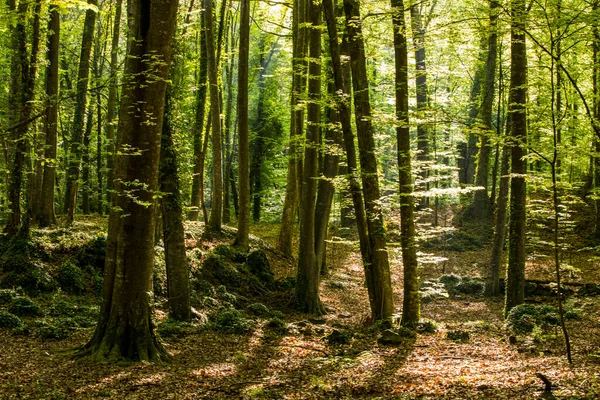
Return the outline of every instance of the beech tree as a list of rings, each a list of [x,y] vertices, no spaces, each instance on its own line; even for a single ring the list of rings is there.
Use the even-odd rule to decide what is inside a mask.
[[[132,0],[128,2],[129,36],[122,101],[119,114],[118,149],[115,165],[115,194],[109,220],[103,291],[103,300],[99,320],[92,339],[79,351],[79,356],[99,361],[130,360],[164,360],[170,356],[154,335],[151,304],[154,236],[155,229],[154,200],[158,187],[158,170],[161,134],[167,78],[171,56],[171,41],[176,21],[177,1],[150,1]]]

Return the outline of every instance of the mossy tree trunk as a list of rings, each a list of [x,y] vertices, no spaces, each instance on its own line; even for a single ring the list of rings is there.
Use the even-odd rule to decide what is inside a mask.
[[[48,24],[48,32],[47,57],[48,63],[46,71],[46,106],[48,110],[44,120],[45,143],[44,158],[45,162],[43,172],[41,195],[41,206],[37,221],[39,227],[48,227],[56,224],[55,203],[55,188],[58,142],[58,104],[59,82],[59,64],[60,22],[60,13],[58,7],[55,5],[50,7],[50,18]]]
[[[402,325],[407,326],[414,326],[420,321],[420,303],[418,269],[418,263],[415,240],[414,200],[412,194],[412,180],[410,146],[408,71],[408,55],[406,33],[406,26],[404,16],[404,5],[402,0],[392,0],[391,5],[393,9],[392,17],[394,34],[395,62],[396,127],[399,177],[399,187],[401,222],[401,240],[404,277],[404,293],[403,300]]]
[[[505,316],[514,307],[524,302],[525,269],[526,203],[526,185],[525,176],[527,172],[527,162],[524,158],[526,154],[527,126],[527,73],[526,38],[524,30],[526,25],[526,6],[524,0],[513,0],[511,6],[511,69],[509,110],[511,121],[511,175],[510,202],[509,245],[505,302]]]
[[[325,312],[319,296],[320,272],[315,246],[315,212],[318,163],[318,152],[320,131],[321,69],[321,4],[308,1],[307,21],[310,25],[308,38],[309,48],[309,68],[306,140],[304,150],[303,181],[301,186],[300,225],[300,238],[295,299],[297,308],[303,312],[319,315]]]
[[[84,134],[84,118],[86,114],[87,96],[90,68],[91,64],[90,60],[92,51],[95,24],[97,11],[94,7],[86,10],[82,40],[81,51],[79,59],[78,76],[76,87],[76,99],[72,126],[71,131],[70,150],[67,174],[65,197],[65,205],[64,210],[66,214],[66,222],[69,224],[73,222],[77,201],[77,196],[84,146],[83,142]],[[97,6],[97,0],[88,0],[88,4],[92,6]]]
[[[366,269],[368,274],[372,274],[373,290],[372,309],[373,317],[378,320],[391,317],[394,311],[393,296],[389,264],[382,213],[380,207],[380,195],[375,145],[373,131],[371,107],[370,103],[365,50],[362,32],[359,4],[358,0],[344,0],[344,6],[346,17],[346,27],[350,44],[350,49],[355,115],[359,150],[359,157],[362,173],[361,174],[370,247],[370,259]]]
[[[299,139],[303,135],[304,115],[304,110],[301,104],[301,99],[304,93],[306,78],[305,68],[306,44],[306,0],[294,0],[293,9],[292,35],[293,37],[291,107],[290,140],[286,190],[282,214],[282,221],[278,239],[278,248],[288,256],[292,256],[292,242],[295,216],[298,208],[300,184],[299,180],[301,161],[302,157],[300,153]]]
[[[218,70],[218,61],[215,44],[213,21],[213,0],[204,0],[205,15],[204,15],[206,30],[205,29],[206,41],[209,91],[210,95],[210,112],[212,135],[211,133],[212,161],[212,192],[211,211],[208,223],[208,229],[212,232],[221,232],[223,196],[223,177],[222,154],[221,119],[221,105],[219,89]]]
[[[155,228],[154,199],[158,189],[158,171],[161,134],[165,95],[178,2],[174,0],[156,2],[133,0],[128,2],[129,30],[132,39],[128,43],[122,101],[119,115],[118,150],[115,165],[115,193],[109,221],[103,291],[103,301],[98,324],[91,340],[77,354],[95,361],[140,360],[158,361],[168,359],[169,355],[157,339],[153,331],[151,300],[152,294],[152,274],[154,263],[154,234]]]
[[[243,251],[248,251],[249,247],[250,211],[250,178],[249,155],[250,150],[249,143],[248,89],[250,22],[250,4],[249,0],[242,0],[241,4],[240,25],[239,60],[238,65],[238,92],[237,96],[238,128],[238,166],[239,200],[238,229],[235,241],[235,245]]]

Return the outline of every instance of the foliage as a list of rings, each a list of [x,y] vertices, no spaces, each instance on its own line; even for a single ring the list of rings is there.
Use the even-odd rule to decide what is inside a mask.
[[[238,334],[242,334],[250,331],[253,327],[252,321],[246,319],[242,312],[234,309],[227,309],[217,314],[214,318],[213,325],[212,325],[215,330],[226,333]]]
[[[258,278],[262,282],[268,286],[272,285],[274,281],[274,277],[271,269],[269,261],[263,249],[255,249],[249,253],[246,262],[249,268],[250,272]]]
[[[261,303],[252,303],[247,306],[246,309],[247,312],[252,315],[262,317],[266,317],[270,315],[271,313],[268,307]]]
[[[23,323],[20,318],[19,318],[15,315],[9,312],[0,309],[0,328],[15,328],[21,326]]]
[[[9,307],[8,311],[13,314],[17,316],[40,316],[43,314],[41,309],[39,305],[34,301],[28,297],[24,296],[19,296],[14,299]]]
[[[78,266],[68,260],[60,268],[58,279],[62,290],[68,293],[77,295],[84,294],[89,288],[89,284],[86,280],[85,274]]]
[[[157,333],[163,338],[179,338],[187,336],[199,331],[199,327],[189,323],[185,322],[178,321],[172,320],[167,320],[158,324]]]

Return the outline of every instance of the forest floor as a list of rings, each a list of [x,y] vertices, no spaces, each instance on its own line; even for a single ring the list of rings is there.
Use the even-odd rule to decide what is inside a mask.
[[[573,351],[573,364],[568,364],[559,327],[550,326],[534,329],[532,334],[513,335],[504,323],[502,298],[489,300],[479,295],[453,295],[422,303],[422,317],[435,322],[436,332],[420,334],[396,346],[378,344],[379,331],[369,321],[369,308],[360,259],[351,241],[333,240],[328,249],[330,273],[323,279],[321,295],[329,313],[320,319],[291,311],[291,293],[263,302],[284,312],[285,329],[272,330],[265,319],[257,319],[246,334],[228,334],[209,329],[197,329],[188,334],[163,337],[162,341],[173,356],[172,362],[159,364],[143,363],[100,365],[75,360],[65,351],[85,343],[93,334],[93,327],[77,329],[72,336],[61,340],[43,339],[35,335],[14,335],[5,329],[0,329],[0,399],[47,399],[79,398],[160,399],[198,398],[209,399],[341,399],[380,398],[467,399],[596,398],[600,397],[600,348],[599,297],[574,297],[571,303],[580,310],[578,319],[568,321]],[[435,279],[450,272],[462,276],[483,276],[490,249],[485,245],[482,249],[465,251],[430,250],[429,264],[422,265],[421,280]],[[254,226],[254,233],[263,239],[252,244],[266,247],[276,277],[295,276],[294,263],[269,247],[275,236],[276,226]],[[402,302],[400,248],[392,245],[390,252],[396,308],[400,311]],[[577,253],[580,278],[572,277],[579,282],[598,281],[598,271],[589,253]],[[529,260],[527,275],[551,280],[551,269],[541,261]],[[343,344],[332,344],[328,337],[333,331],[350,333]],[[553,384],[551,395],[543,392],[544,385],[536,373],[544,374]],[[462,340],[449,340],[448,332],[468,332]],[[188,245],[195,247],[195,236],[191,234]],[[532,302],[553,301],[531,297]],[[157,319],[164,318],[164,312],[157,310]]]

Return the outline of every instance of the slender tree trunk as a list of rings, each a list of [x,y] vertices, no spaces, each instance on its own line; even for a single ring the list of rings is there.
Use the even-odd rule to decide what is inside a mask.
[[[511,121],[511,137],[512,141],[511,156],[511,173],[509,241],[505,311],[505,315],[514,307],[524,302],[525,266],[526,206],[526,185],[525,176],[527,172],[527,162],[524,158],[527,138],[527,74],[526,41],[524,30],[526,23],[526,8],[524,0],[512,0],[511,45],[511,73],[509,110]]]
[[[354,136],[351,127],[350,92],[349,74],[345,70],[349,69],[349,63],[342,65],[340,44],[338,43],[337,22],[335,9],[331,0],[323,0],[323,8],[329,35],[329,48],[336,95],[335,100],[339,112],[348,169],[347,174],[350,194],[352,198],[359,240],[359,244],[365,273],[365,279],[368,291],[371,310],[374,317],[377,309],[375,287],[370,267],[371,259],[371,249],[369,241],[368,230],[361,187],[358,178],[358,172],[357,159],[354,141]],[[346,36],[342,41],[343,50],[348,50],[349,44]]]
[[[227,100],[225,112],[225,120],[224,124],[225,134],[225,159],[224,178],[223,223],[227,224],[231,222],[230,193],[230,187],[229,183],[231,179],[232,171],[232,164],[233,156],[231,138],[231,125],[233,106],[233,72],[235,67],[235,58],[233,54],[226,69],[227,91]],[[235,47],[236,42],[235,35],[232,34],[232,48]]]
[[[208,225],[208,229],[213,232],[220,232],[221,228],[223,189],[222,150],[220,100],[218,77],[218,62],[216,57],[214,36],[213,33],[213,19],[212,12],[213,0],[204,0],[205,14],[207,57],[207,61],[210,91],[212,134],[212,177],[213,179],[211,212]]]
[[[500,284],[499,280],[502,262],[502,256],[505,243],[509,187],[510,179],[510,159],[511,151],[509,147],[504,147],[502,151],[502,158],[500,170],[500,180],[496,210],[495,221],[495,226],[490,263],[487,275],[485,292],[487,296],[498,296],[500,293]]]
[[[321,72],[321,33],[320,29],[321,19],[321,4],[308,2],[307,21],[310,25],[310,32],[308,36],[309,48],[309,68],[307,118],[306,141],[304,152],[303,181],[301,187],[300,226],[300,237],[296,288],[295,295],[296,306],[303,312],[319,315],[325,313],[319,294],[320,272],[315,247],[315,222],[316,184],[318,161],[318,152],[320,129]]]
[[[41,210],[37,222],[40,227],[44,227],[51,226],[56,224],[55,204],[55,190],[58,136],[58,102],[59,80],[59,64],[60,22],[60,13],[57,5],[50,7],[50,18],[48,24],[48,48],[47,55],[48,63],[46,71],[46,106],[48,110],[44,120],[45,143],[44,160],[44,165],[41,196]]]
[[[106,203],[110,208],[111,191],[113,187],[113,176],[115,152],[115,114],[117,107],[117,101],[118,81],[117,77],[118,67],[118,54],[121,22],[122,0],[115,0],[115,6],[111,47],[111,56],[109,69],[111,78],[107,102],[106,125],[107,159],[106,157],[107,180],[107,199]]]
[[[158,171],[161,132],[172,39],[176,19],[177,1],[150,2],[138,0],[128,2],[129,31],[133,39],[129,41],[125,69],[127,78],[124,82],[122,102],[119,117],[118,149],[130,148],[137,152],[134,156],[119,152],[116,158],[114,203],[116,207],[111,208],[104,273],[103,300],[99,321],[92,339],[80,350],[79,355],[96,361],[139,360],[163,360],[169,358],[168,354],[153,333],[152,310],[151,306],[155,219],[153,203],[158,186]],[[136,189],[136,198],[126,195]]]
[[[396,119],[397,146],[398,156],[400,205],[401,219],[401,239],[404,276],[404,289],[402,321],[403,326],[413,326],[417,324],[420,318],[420,304],[418,270],[418,263],[415,242],[414,200],[412,194],[412,183],[410,145],[409,111],[408,100],[409,96],[408,85],[408,56],[406,34],[406,26],[404,16],[404,5],[402,0],[391,0],[393,11],[392,18],[393,22],[395,55]]]
[[[73,124],[71,128],[70,155],[68,166],[65,196],[65,204],[66,222],[69,224],[73,222],[76,208],[78,185],[81,167],[83,150],[84,124],[84,117],[86,114],[86,107],[91,55],[96,17],[96,13],[95,9],[89,8],[86,12],[80,57],[79,62],[76,101],[73,120]],[[88,5],[97,6],[97,0],[88,0]]]
[[[425,28],[422,21],[422,16],[420,8],[421,4],[412,4],[410,8],[411,20],[411,25],[413,36],[414,53],[416,65],[416,89],[417,111],[422,114],[428,109],[430,101],[427,80],[425,41]],[[417,123],[417,161],[420,161],[420,170],[418,174],[418,179],[422,181],[426,179],[429,175],[429,167],[427,163],[430,159],[430,152],[429,148],[430,140],[430,131],[428,126],[423,123]],[[428,190],[430,185],[425,182],[423,189]],[[426,198],[422,204],[429,204]],[[425,117],[421,114],[420,118]]]
[[[306,20],[306,0],[294,0],[292,33],[293,39],[292,72],[291,105],[290,142],[287,176],[286,192],[282,214],[282,221],[278,239],[278,246],[281,251],[288,256],[292,256],[292,242],[294,222],[298,205],[299,196],[301,156],[299,152],[299,139],[303,135],[304,111],[300,104],[305,88],[305,63],[304,59],[306,55],[306,29],[304,25]]]
[[[250,205],[249,135],[248,94],[249,49],[250,27],[250,0],[242,0],[241,4],[240,25],[239,60],[238,65],[238,92],[237,96],[238,128],[238,171],[239,193],[239,205],[238,228],[236,236],[235,245],[243,251],[249,251]]]
[[[168,93],[168,87],[165,102],[165,109],[162,130],[161,141],[159,178],[160,192],[162,193],[161,204],[163,227],[163,238],[167,276],[167,282],[169,317],[176,320],[189,322],[191,318],[190,297],[189,269],[186,255],[185,236],[183,221],[183,212],[178,171],[177,159],[173,141],[173,135],[171,123],[171,97]]]
[[[204,145],[208,136],[203,140],[205,114],[206,110],[207,86],[208,64],[207,57],[206,34],[205,20],[203,16],[200,20],[201,26],[200,42],[199,79],[195,102],[195,120],[193,130],[194,170],[192,183],[191,202],[191,210],[188,214],[189,220],[198,220],[202,207],[204,195],[204,184],[203,179],[204,173],[205,147]],[[207,223],[208,219],[203,214],[204,222]]]
[[[493,132],[492,127],[492,118],[494,94],[496,75],[495,75],[497,59],[497,27],[499,4],[496,0],[491,0],[489,12],[489,27],[487,57],[485,67],[485,80],[482,92],[481,104],[478,117],[482,132],[480,137],[477,169],[475,185],[485,188],[475,192],[471,215],[476,220],[488,221],[492,213],[490,200],[487,189],[488,188],[489,164],[491,150],[490,143],[490,136]]]
[[[599,20],[595,19],[593,25],[593,91],[594,95],[593,110],[593,123],[596,127],[600,126],[600,37]],[[593,181],[596,197],[600,188],[600,137],[594,134],[593,145],[595,156],[591,157],[591,168],[593,171],[591,179]],[[595,211],[595,237],[600,239],[600,197],[594,201]],[[594,15],[598,15],[598,11],[600,8],[600,2],[594,1],[592,5]]]
[[[91,186],[90,177],[90,148],[91,136],[93,128],[93,119],[94,111],[91,105],[87,109],[86,121],[83,138],[82,159],[82,186],[81,190],[82,194],[82,212],[85,216],[90,214],[90,184]]]
[[[365,52],[361,24],[359,5],[358,0],[344,0],[344,5],[347,23],[346,27],[349,37],[355,112],[359,149],[366,217],[368,228],[371,260],[367,268],[373,277],[375,307],[372,311],[375,319],[385,319],[391,317],[394,311],[392,287],[382,214],[379,207],[380,199],[375,143],[373,135],[372,116],[370,104]]]

